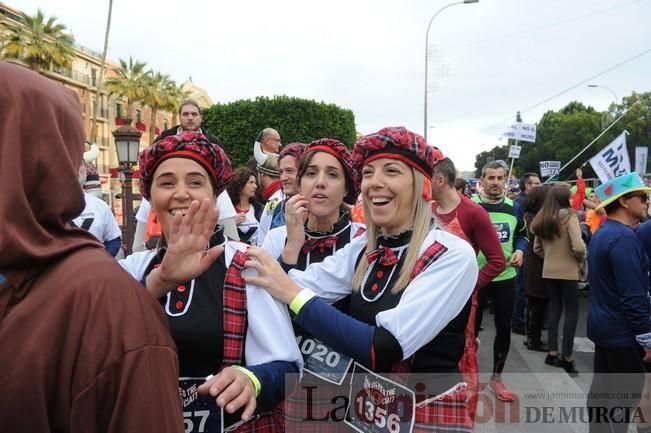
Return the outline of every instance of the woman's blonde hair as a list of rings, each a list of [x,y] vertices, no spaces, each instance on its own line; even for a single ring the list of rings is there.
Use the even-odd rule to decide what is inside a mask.
[[[410,166],[413,176],[413,185],[414,195],[412,200],[413,214],[413,231],[410,243],[415,248],[408,248],[406,257],[398,278],[391,290],[394,294],[398,293],[408,285],[411,273],[419,257],[421,247],[431,228],[432,220],[431,203],[423,198],[424,175]],[[380,228],[373,223],[366,202],[363,202],[363,211],[366,223],[366,230],[367,241],[365,253],[371,252],[377,248],[377,240]],[[369,264],[363,256],[356,269],[353,279],[353,290],[356,291],[360,289],[364,276],[368,270]]]

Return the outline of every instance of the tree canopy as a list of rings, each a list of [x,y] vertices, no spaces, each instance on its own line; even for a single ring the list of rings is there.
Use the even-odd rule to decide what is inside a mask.
[[[216,104],[203,112],[203,123],[208,130],[222,139],[226,144],[234,166],[245,164],[252,156],[254,139],[261,130],[267,127],[272,127],[279,131],[284,144],[298,141],[308,143],[316,139],[328,137],[338,139],[350,147],[354,144],[356,137],[354,114],[351,110],[338,107],[338,105],[285,96],[277,96],[272,98],[258,97],[254,100],[241,100],[230,103]]]
[[[617,105],[613,104],[607,112],[601,112],[574,100],[558,111],[548,110],[537,123],[536,143],[520,142],[522,148],[520,156],[514,163],[514,173],[518,175],[527,172],[539,172],[539,161],[558,160],[563,165],[569,161],[591,142],[614,120],[627,110],[629,110],[623,118],[607,132],[572,164],[560,173],[560,179],[567,179],[571,177],[575,168],[585,163],[600,150],[604,148],[624,130],[628,130],[627,145],[632,165],[633,163],[635,146],[651,144],[651,92],[641,93],[633,93]],[[478,177],[482,167],[489,159],[500,159],[507,160],[510,142],[476,155],[475,172]],[[594,177],[594,172],[588,163],[584,168],[584,177]]]

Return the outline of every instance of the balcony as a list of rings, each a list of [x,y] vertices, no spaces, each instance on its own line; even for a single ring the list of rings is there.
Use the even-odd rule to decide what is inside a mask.
[[[51,71],[58,74],[66,77],[72,80],[83,83],[90,86],[91,82],[90,77],[86,74],[73,70],[66,68],[54,66],[51,67]]]

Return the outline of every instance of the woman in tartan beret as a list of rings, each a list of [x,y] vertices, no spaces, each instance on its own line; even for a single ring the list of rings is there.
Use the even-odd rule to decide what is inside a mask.
[[[297,192],[285,204],[285,225],[272,229],[265,238],[262,247],[274,257],[296,264],[297,269],[303,270],[312,263],[319,263],[347,245],[355,237],[364,231],[364,226],[351,221],[347,204],[354,203],[358,194],[358,175],[352,164],[352,153],[340,140],[325,138],[310,142],[298,163]],[[314,375],[319,373],[311,367],[312,374],[304,378],[299,389],[282,403],[276,411],[279,425],[283,425],[287,431],[296,432],[303,431],[336,433],[340,431],[349,431],[345,424],[325,422],[321,420],[309,420],[308,412],[318,413],[322,409],[327,409],[327,404],[322,404],[317,408],[318,402],[331,404],[331,399],[347,393],[347,389]],[[312,336],[295,323],[294,330],[302,344],[304,361],[310,362]],[[342,300],[335,306],[344,310],[349,297]],[[304,389],[313,389],[307,403]],[[337,353],[325,356],[338,356]]]
[[[367,378],[361,394],[353,394],[354,376],[351,382],[351,395],[347,412],[347,422],[362,430],[362,423],[399,424],[416,432],[433,431],[472,431],[472,423],[467,412],[465,386],[457,369],[465,344],[464,328],[467,321],[471,296],[478,274],[475,253],[467,242],[432,225],[430,183],[435,164],[442,156],[437,148],[428,146],[422,137],[402,127],[390,127],[364,137],[357,142],[353,151],[353,166],[361,172],[361,192],[367,231],[321,263],[310,264],[305,270],[291,269],[287,275],[278,263],[262,249],[250,248],[248,254],[254,259],[245,265],[258,271],[259,275],[247,277],[247,281],[265,288],[277,299],[288,305],[295,315],[295,321],[319,340],[356,361],[355,371]],[[406,410],[385,405],[382,398],[371,385],[380,381],[386,389],[388,382],[382,382],[389,375],[413,393]],[[349,313],[345,314],[330,305],[350,295]],[[409,409],[416,405],[413,419]],[[365,398],[366,394],[373,395],[372,402]],[[285,270],[294,263],[284,263]]]
[[[166,137],[145,149],[138,160],[141,172],[140,189],[143,196],[148,199],[162,226],[162,238],[157,249],[132,254],[120,263],[136,279],[145,283],[148,291],[159,300],[167,315],[172,335],[177,345],[181,380],[180,389],[195,383],[200,393],[208,394],[208,407],[223,406],[225,414],[236,414],[227,418],[225,425],[241,421],[253,420],[239,426],[236,431],[277,432],[271,413],[285,393],[284,374],[298,373],[301,363],[286,308],[263,291],[245,283],[242,274],[243,264],[247,260],[245,244],[225,240],[221,226],[217,226],[218,212],[214,205],[217,197],[228,184],[232,175],[231,164],[223,149],[209,142],[202,133],[189,131],[178,135]],[[195,413],[202,401],[182,394],[185,413]],[[204,377],[215,375],[204,384]],[[186,382],[189,377],[198,382]]]

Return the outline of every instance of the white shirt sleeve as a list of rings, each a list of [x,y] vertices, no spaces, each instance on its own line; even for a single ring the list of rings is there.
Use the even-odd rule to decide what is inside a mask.
[[[102,201],[104,205],[103,207],[102,205],[104,216],[105,214],[104,221],[105,219],[103,241],[109,241],[121,237],[122,233],[119,227],[116,219],[114,215],[109,207],[106,203]]]
[[[151,207],[149,201],[143,198],[141,202],[137,213],[136,214],[136,219],[137,221],[146,225],[148,221],[148,217]]]
[[[245,347],[246,365],[256,365],[273,361],[286,361],[296,363],[302,371],[302,357],[298,348],[291,323],[287,306],[277,301],[265,290],[256,286],[247,284],[246,288],[247,294],[247,317],[248,323]],[[244,252],[249,245],[237,242],[227,242],[224,254],[227,266],[229,266],[235,251],[239,250]],[[250,269],[243,270],[243,276],[256,275],[257,271]]]
[[[138,281],[142,280],[145,271],[148,265],[156,254],[156,250],[149,250],[147,251],[143,251],[135,252],[125,258],[118,261],[118,262],[132,277]]]
[[[468,243],[443,230],[432,230],[423,245],[422,252],[436,240],[448,249],[422,272],[406,287],[398,305],[392,309],[377,313],[376,324],[390,332],[402,346],[404,360],[430,341],[453,319],[461,312],[471,295],[475,286],[478,274],[478,268],[474,251]]]
[[[277,259],[280,259],[286,243],[287,231],[285,226],[281,226],[273,229],[267,234],[262,245],[262,248],[269,252],[271,256]]]
[[[320,298],[329,303],[333,303],[343,298],[352,292],[352,282],[355,271],[355,265],[358,255],[366,245],[366,235],[364,234],[354,239],[343,248],[338,250],[333,255],[326,257],[321,263],[312,263],[303,271],[295,269],[291,270],[288,274],[297,285],[302,288],[309,288],[315,292]]]
[[[219,210],[219,219],[220,221],[228,218],[232,218],[238,216],[234,206],[231,201],[230,197],[226,191],[224,191],[218,195],[216,205]]]

